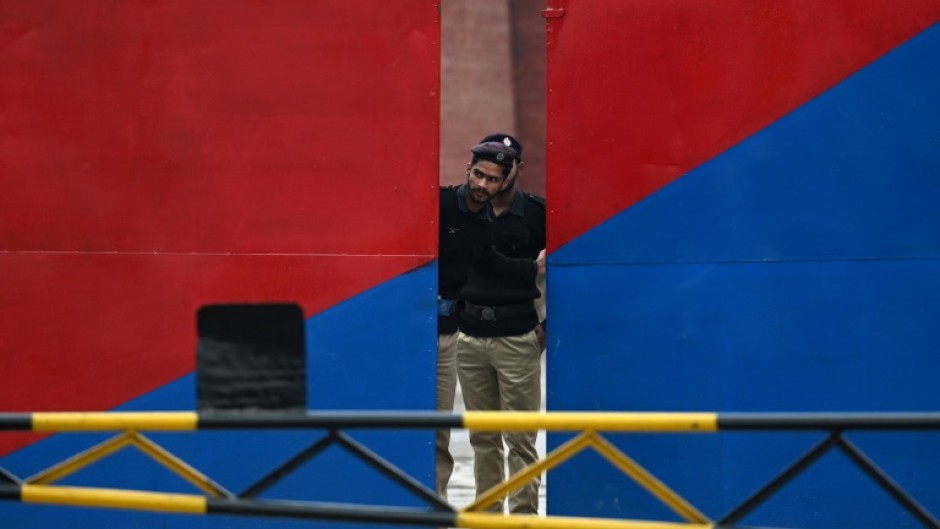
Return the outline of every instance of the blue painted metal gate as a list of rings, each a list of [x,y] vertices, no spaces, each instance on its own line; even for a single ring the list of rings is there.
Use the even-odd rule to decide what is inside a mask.
[[[850,411],[935,410],[940,406],[936,383],[940,370],[940,78],[940,3],[931,0],[898,4],[886,2],[588,1],[553,1],[549,27],[549,99],[550,311],[552,324],[548,360],[548,405],[551,410],[736,411]],[[716,520],[822,438],[818,435],[739,434],[718,438],[638,436],[620,437],[620,447]],[[829,455],[747,518],[743,525],[803,527],[917,527],[914,520],[838,453]],[[676,517],[598,459],[587,457],[548,476],[550,513],[672,519]],[[855,440],[909,491],[940,506],[940,450],[933,435],[864,434]],[[565,439],[553,435],[550,448]]]

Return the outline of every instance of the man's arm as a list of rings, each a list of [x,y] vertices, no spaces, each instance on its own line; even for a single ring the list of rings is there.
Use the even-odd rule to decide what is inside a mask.
[[[540,323],[535,327],[535,331],[538,337],[541,348],[544,352],[546,345],[547,310],[546,287],[546,251],[544,248],[539,254],[537,261],[540,267],[540,272],[536,280],[536,285],[542,295],[535,300],[535,307]]]
[[[480,273],[489,276],[501,276],[524,282],[535,281],[539,275],[544,275],[545,269],[545,259],[540,254],[541,262],[539,259],[533,260],[529,258],[510,258],[501,253],[490,244],[486,244],[479,253],[479,257],[475,260],[474,265]]]

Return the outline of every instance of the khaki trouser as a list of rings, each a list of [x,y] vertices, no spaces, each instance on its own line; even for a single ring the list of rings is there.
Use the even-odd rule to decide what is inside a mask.
[[[440,411],[453,412],[457,379],[456,367],[457,355],[457,332],[452,334],[438,335],[437,381],[436,390],[436,409]],[[450,429],[440,429],[436,431],[435,450],[436,486],[437,494],[446,500],[448,483],[454,469],[454,459],[449,450]]]
[[[535,331],[516,336],[481,338],[459,334],[458,373],[466,410],[539,411],[541,403],[541,351]],[[494,432],[470,431],[470,441],[474,451],[474,470],[477,497],[506,479],[503,444],[504,439],[509,448],[508,459],[510,473],[515,474],[527,466],[538,461],[536,445],[537,432]],[[509,509],[511,513],[538,514],[540,480],[536,478],[509,496]],[[489,509],[501,513],[504,506],[500,502]]]

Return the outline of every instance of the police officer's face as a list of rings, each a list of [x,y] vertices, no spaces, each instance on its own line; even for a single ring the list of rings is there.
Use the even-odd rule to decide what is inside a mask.
[[[468,186],[470,199],[478,203],[485,203],[492,199],[502,188],[505,183],[505,178],[503,175],[503,168],[498,164],[488,161],[481,160],[468,168]]]

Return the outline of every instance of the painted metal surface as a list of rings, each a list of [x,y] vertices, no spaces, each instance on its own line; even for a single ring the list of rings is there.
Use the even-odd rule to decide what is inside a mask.
[[[0,357],[3,365],[0,410],[194,409],[195,314],[206,303],[286,301],[299,303],[307,316],[308,403],[311,407],[433,409],[437,157],[439,98],[439,17],[436,2],[242,1],[85,2],[16,0],[4,3],[0,23],[3,53],[0,57],[0,212]],[[271,464],[303,443],[289,435],[266,438],[209,435],[187,447],[206,468],[232,466],[226,477],[237,482],[249,479],[255,465]],[[2,507],[3,527],[192,527],[192,521],[169,517]],[[96,442],[86,437],[23,437],[0,439],[2,461],[21,469],[36,467],[59,446]],[[154,483],[172,492],[179,486],[132,455],[69,477],[78,484],[102,480]],[[296,492],[325,486],[316,473],[346,477],[328,486],[335,497],[383,494],[381,484],[363,492],[358,467],[327,459],[288,486]],[[381,437],[386,457],[430,480],[432,471],[431,435],[417,433]],[[262,462],[248,447],[269,444],[271,455]],[[239,522],[215,521],[204,526],[235,527]]]
[[[564,15],[549,19],[549,166],[551,330],[548,363],[548,407],[552,410],[884,411],[940,409],[936,391],[940,272],[938,168],[940,164],[940,74],[934,60],[940,48],[940,2],[822,2],[622,2],[617,1],[549,2]],[[616,437],[616,444],[716,520],[819,440],[796,433],[768,444],[756,434],[682,440],[659,435]],[[739,523],[746,525],[802,527],[919,527],[841,454],[833,453]],[[671,514],[595,459],[586,458],[549,476],[548,501],[550,514],[672,519]],[[903,487],[929,503],[937,498],[937,452],[935,439],[868,433],[857,444],[887,466]],[[550,449],[567,438],[550,435]]]
[[[556,249],[717,155],[838,82],[934,22],[938,16],[937,2],[929,0],[906,2],[903,8],[883,0],[844,1],[780,0],[756,3],[748,0],[712,0],[694,3],[682,0],[550,0],[548,13],[564,10],[548,19],[549,146],[549,205],[557,220],[550,234],[550,249]]]

